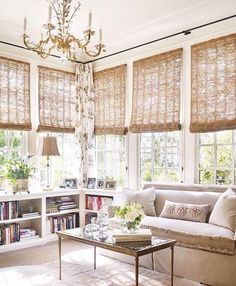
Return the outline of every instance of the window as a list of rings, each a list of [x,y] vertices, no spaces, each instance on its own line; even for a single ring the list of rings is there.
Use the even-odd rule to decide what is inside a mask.
[[[64,178],[78,178],[78,172],[79,164],[78,160],[76,156],[75,143],[75,138],[74,134],[66,133],[52,133],[49,135],[57,137],[57,141],[58,147],[60,154],[60,156],[54,156],[50,157],[50,167],[51,175],[50,173],[51,183],[52,186],[58,186],[64,183],[63,182]],[[40,162],[40,181],[41,185],[46,186],[46,157],[41,157]],[[43,132],[41,136],[47,136]]]
[[[125,136],[115,135],[96,135],[96,146],[97,178],[100,179],[105,179],[107,178],[117,180],[117,186],[124,186],[125,184],[126,171],[125,142]]]
[[[182,180],[181,179],[180,148],[180,131],[175,131],[173,132],[151,133],[142,133],[140,136],[140,183],[142,184],[146,182],[153,181],[159,181],[174,182]]]
[[[1,130],[0,133],[0,165],[2,165],[6,159],[7,160],[13,158],[17,159],[26,155],[26,140],[27,136],[25,135],[28,133],[21,131],[6,131]]]
[[[236,152],[236,132],[227,130],[213,133],[203,133],[199,135],[199,154],[198,175],[198,179],[199,183],[204,184],[236,184],[236,157],[235,159]]]

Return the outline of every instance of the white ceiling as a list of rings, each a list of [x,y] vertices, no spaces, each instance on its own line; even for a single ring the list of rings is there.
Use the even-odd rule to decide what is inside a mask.
[[[76,19],[73,24],[72,31],[78,38],[86,27],[88,19],[88,13],[91,8],[93,15],[93,28],[97,31],[101,25],[103,29],[104,42],[106,46],[107,54],[123,49],[173,33],[177,32],[211,21],[236,14],[236,0],[167,0],[163,1],[159,0],[81,0],[81,9],[78,13]],[[28,21],[29,33],[35,38],[40,37],[40,32],[42,25],[46,22],[48,14],[48,1],[44,0],[0,0],[0,40],[6,40],[12,43],[23,45],[22,40],[23,20],[26,15]]]

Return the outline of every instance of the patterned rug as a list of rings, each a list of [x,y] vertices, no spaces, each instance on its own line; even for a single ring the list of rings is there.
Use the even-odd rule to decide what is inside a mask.
[[[93,285],[100,286],[129,286],[134,285],[134,266],[129,264],[123,263],[116,260],[99,255],[97,257],[97,270],[93,270],[93,250],[89,249],[83,250],[74,251],[63,256],[62,261],[62,281],[58,280],[59,269],[58,271],[58,262],[51,262],[40,265],[34,265],[11,267],[0,269],[0,285],[3,286],[70,286],[89,286]],[[141,286],[170,286],[170,276],[140,267],[139,284]],[[176,286],[200,286],[200,284],[181,278],[175,277],[174,284]]]

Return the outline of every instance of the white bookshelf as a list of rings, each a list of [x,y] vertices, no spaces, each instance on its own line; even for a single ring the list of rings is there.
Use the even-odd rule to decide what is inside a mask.
[[[39,215],[25,218],[17,218],[0,221],[0,226],[4,224],[16,223],[20,223],[21,227],[30,227],[35,229],[39,237],[12,243],[5,245],[0,245],[0,253],[34,246],[44,244],[48,242],[57,240],[57,234],[48,234],[47,223],[48,218],[50,217],[69,214],[74,213],[79,213],[80,221],[80,226],[84,226],[85,222],[85,215],[88,213],[99,213],[96,211],[85,209],[85,201],[86,195],[113,197],[119,192],[115,190],[91,189],[82,188],[80,189],[75,189],[71,190],[65,189],[60,189],[52,191],[46,191],[17,194],[16,195],[10,194],[0,194],[0,202],[5,202],[20,201],[21,204],[30,205],[35,209],[39,210]],[[47,198],[61,197],[62,196],[71,196],[73,200],[76,204],[77,208],[70,209],[52,213],[46,213],[46,202]]]

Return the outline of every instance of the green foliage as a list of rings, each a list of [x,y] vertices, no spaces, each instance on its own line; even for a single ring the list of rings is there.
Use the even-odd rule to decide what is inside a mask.
[[[18,159],[12,159],[5,162],[1,171],[1,178],[3,178],[9,180],[12,184],[16,184],[16,180],[19,179],[27,179],[32,176],[35,170],[35,168],[27,162],[29,158],[25,159],[20,158]]]
[[[0,148],[2,148],[6,146],[7,144],[6,133],[4,131],[0,131]]]
[[[22,139],[20,137],[14,136],[11,138],[11,146],[14,148],[16,148],[20,147],[21,143],[22,143]]]

